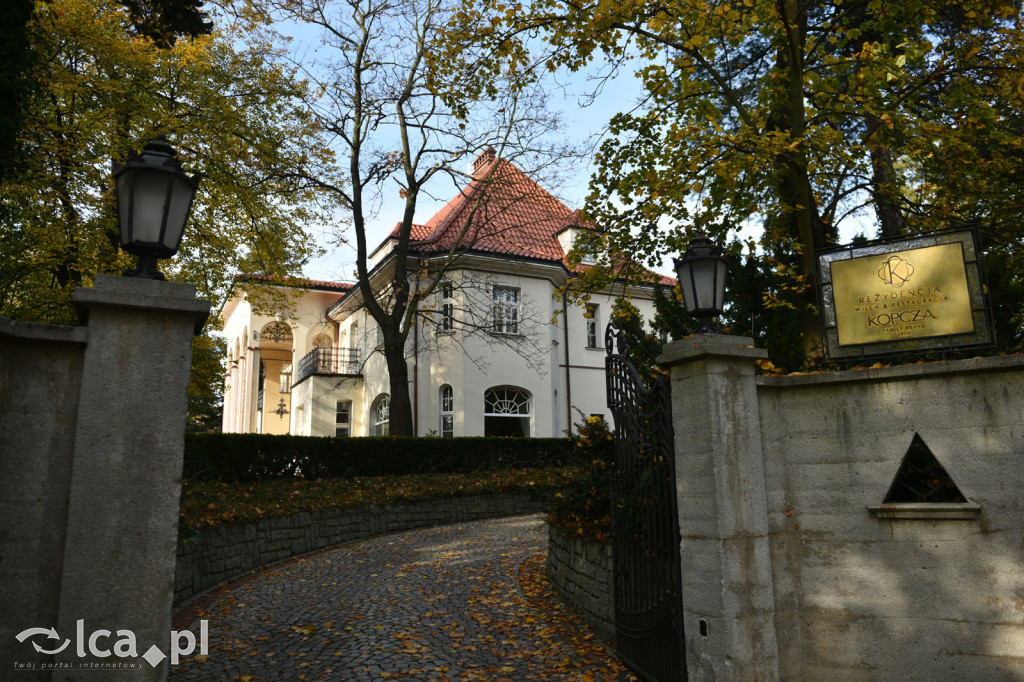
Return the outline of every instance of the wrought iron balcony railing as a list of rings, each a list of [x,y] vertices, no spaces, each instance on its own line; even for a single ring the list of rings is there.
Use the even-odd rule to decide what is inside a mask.
[[[317,347],[312,350],[298,361],[292,386],[297,385],[310,376],[335,375],[360,375],[360,352],[358,348]]]

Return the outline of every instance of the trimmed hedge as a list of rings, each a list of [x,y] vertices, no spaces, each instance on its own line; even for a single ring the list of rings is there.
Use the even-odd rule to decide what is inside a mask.
[[[455,438],[373,437],[341,438],[254,434],[186,433],[184,477],[194,480],[218,480],[226,482],[245,482],[269,479],[297,477],[308,479],[429,473],[458,473],[534,467],[557,467],[578,464],[582,461],[568,438],[489,438],[477,437]]]

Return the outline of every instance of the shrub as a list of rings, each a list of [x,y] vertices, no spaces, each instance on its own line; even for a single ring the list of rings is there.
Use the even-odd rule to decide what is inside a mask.
[[[244,483],[189,479],[183,483],[180,519],[184,537],[198,537],[186,531],[226,524],[234,524],[299,513],[341,508],[355,508],[368,505],[384,506],[474,495],[494,495],[505,494],[524,495],[542,502],[550,500],[551,494],[561,489],[576,473],[576,468],[529,468],[525,469],[446,474],[437,473],[396,476],[373,476],[311,480],[299,478],[275,479]]]
[[[473,472],[543,467],[558,467],[578,464],[582,461],[568,438],[437,438],[383,437],[335,438],[253,434],[190,433],[186,435],[184,476],[189,479],[239,482],[298,477],[307,479],[416,474]]]
[[[614,437],[605,421],[599,417],[590,417],[577,427],[573,442],[573,449],[584,459],[579,474],[561,491],[554,494],[547,520],[549,524],[565,533],[587,536],[603,542],[610,542],[611,519],[610,476],[614,466],[615,450]]]

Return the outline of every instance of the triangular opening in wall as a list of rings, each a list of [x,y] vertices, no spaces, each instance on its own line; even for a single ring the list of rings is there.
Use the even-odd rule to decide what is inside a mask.
[[[885,498],[883,503],[963,503],[967,500],[958,487],[919,435],[916,432]]]

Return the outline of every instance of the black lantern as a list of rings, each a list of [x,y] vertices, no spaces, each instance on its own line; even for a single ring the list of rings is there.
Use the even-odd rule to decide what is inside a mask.
[[[698,236],[692,239],[689,247],[681,259],[674,259],[678,279],[688,313],[702,321],[697,333],[722,333],[721,328],[713,322],[713,318],[721,314],[724,310],[727,263],[720,251],[708,237]]]
[[[141,155],[130,157],[126,164],[114,172],[119,212],[121,245],[125,250],[140,257],[137,270],[125,270],[124,275],[163,280],[165,276],[157,269],[157,259],[171,258],[178,250],[199,181],[199,176],[187,177],[165,137],[162,133],[157,139],[147,144]]]

